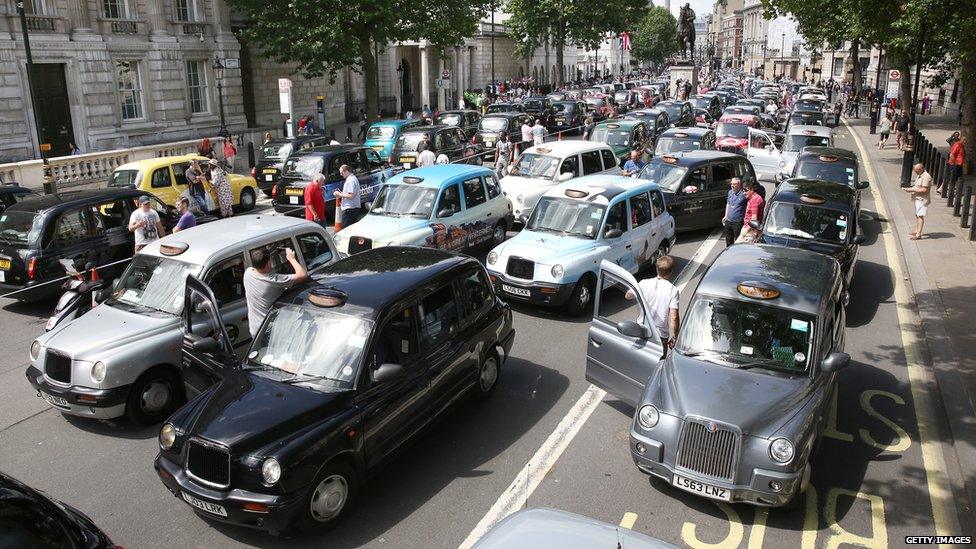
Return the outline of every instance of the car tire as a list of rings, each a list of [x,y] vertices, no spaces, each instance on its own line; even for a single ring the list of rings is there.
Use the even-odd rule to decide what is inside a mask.
[[[341,521],[351,507],[359,489],[359,477],[353,468],[344,461],[339,460],[328,463],[319,473],[311,484],[299,510],[297,527],[301,530],[307,532],[325,532],[332,528]]]
[[[164,367],[156,367],[142,374],[130,388],[125,410],[125,416],[132,423],[145,426],[157,424],[166,419],[184,400],[183,386],[179,377],[170,370]]]
[[[496,224],[493,230],[492,237],[490,243],[491,249],[501,244],[506,240],[507,236],[507,229],[505,221],[501,220],[496,223]]]
[[[566,309],[569,315],[575,317],[580,316],[592,310],[594,285],[593,278],[587,274],[582,277],[573,288],[572,294],[566,305]]]
[[[501,362],[496,351],[493,349],[488,352],[479,365],[478,374],[478,378],[475,391],[478,399],[486,399],[492,395],[497,385],[501,371]]]
[[[250,211],[254,209],[256,204],[256,196],[254,190],[248,186],[241,190],[239,207],[243,211]]]

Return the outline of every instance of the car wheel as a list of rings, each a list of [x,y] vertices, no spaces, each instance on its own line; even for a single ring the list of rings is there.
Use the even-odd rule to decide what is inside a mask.
[[[494,228],[492,235],[491,243],[492,247],[498,246],[504,242],[507,236],[507,232],[506,225],[504,221],[498,221]]]
[[[256,204],[256,196],[254,190],[249,187],[245,187],[241,192],[240,199],[240,207],[242,211],[249,211],[253,210]]]
[[[310,488],[300,512],[299,525],[301,530],[322,532],[335,526],[347,512],[358,491],[359,480],[355,471],[347,463],[340,461],[327,464],[311,484]]]
[[[177,375],[164,368],[155,368],[146,372],[131,386],[127,400],[125,414],[129,421],[138,425],[153,425],[165,420],[178,406],[183,400],[183,390],[181,381]]]
[[[496,351],[492,349],[486,355],[479,367],[478,373],[477,394],[478,398],[488,398],[494,391],[501,373],[501,362]]]
[[[572,316],[580,316],[592,309],[593,293],[594,284],[591,277],[584,275],[577,283],[566,306],[568,313]]]

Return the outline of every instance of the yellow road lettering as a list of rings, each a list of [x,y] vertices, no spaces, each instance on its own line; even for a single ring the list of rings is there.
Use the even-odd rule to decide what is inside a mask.
[[[823,436],[847,442],[853,442],[854,438],[852,434],[841,432],[837,426],[837,417],[839,393],[839,388],[833,392],[831,400],[828,417],[828,421],[824,431]]]
[[[840,488],[832,488],[828,491],[824,507],[824,516],[829,528],[828,538],[825,545],[827,549],[835,549],[843,544],[872,548],[888,548],[888,539],[885,519],[883,499],[879,496],[852,491]],[[850,497],[867,501],[871,510],[871,536],[862,536],[848,532],[837,523],[837,504],[840,496]]]
[[[802,528],[801,545],[801,549],[815,549],[819,528],[819,508],[818,495],[814,486],[811,483],[804,494],[805,500],[805,514]]]
[[[905,430],[879,412],[872,406],[871,401],[875,396],[883,396],[888,398],[899,405],[905,405],[905,400],[896,394],[880,390],[869,390],[863,392],[860,399],[860,405],[868,415],[883,423],[894,432],[897,438],[891,443],[886,445],[876,441],[869,430],[862,428],[858,431],[861,438],[865,443],[882,451],[897,452],[903,452],[911,446],[911,439]]]
[[[706,542],[699,540],[696,534],[697,524],[690,522],[686,522],[682,525],[681,532],[682,541],[687,545],[695,549],[719,549],[736,548],[741,544],[744,534],[744,527],[738,514],[729,504],[722,502],[715,502],[719,509],[727,516],[729,528],[729,531],[725,538],[720,541],[713,543]]]
[[[747,549],[761,549],[764,539],[766,526],[769,510],[764,507],[757,507],[755,513],[753,525],[750,531],[747,544]]]
[[[623,516],[618,526],[628,529],[632,529],[638,517],[637,513],[630,512],[626,512]]]

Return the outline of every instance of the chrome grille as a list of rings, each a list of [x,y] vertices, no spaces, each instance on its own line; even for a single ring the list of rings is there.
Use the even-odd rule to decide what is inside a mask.
[[[225,487],[229,485],[230,478],[230,452],[225,448],[193,439],[188,443],[186,468],[187,472],[197,479],[215,487]]]
[[[55,381],[63,383],[70,383],[71,365],[71,358],[62,354],[48,350],[46,354],[44,369],[47,377]]]
[[[711,477],[732,481],[734,477],[738,447],[738,434],[734,431],[706,420],[687,419],[684,424],[679,442],[677,458],[677,465],[682,468]]]
[[[534,273],[534,262],[517,257],[510,257],[507,262],[506,271],[508,275],[527,280],[532,280]]]
[[[370,238],[354,236],[351,236],[349,240],[348,251],[350,255],[364,251],[372,248],[372,241]]]

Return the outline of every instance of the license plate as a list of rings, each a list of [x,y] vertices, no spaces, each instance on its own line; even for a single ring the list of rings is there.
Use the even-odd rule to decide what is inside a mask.
[[[490,147],[492,147],[494,144],[494,140],[485,139],[485,146]]]
[[[399,157],[399,162],[404,164],[406,165],[414,162],[414,158],[412,157]]]
[[[502,289],[506,292],[511,294],[520,296],[525,297],[530,297],[531,295],[530,290],[511,286],[502,283]]]
[[[289,199],[289,204],[297,205],[298,203],[298,197],[296,196],[290,196]]]
[[[402,164],[404,169],[410,169],[411,167],[411,163],[407,162],[406,162]]]
[[[680,476],[676,474],[673,477],[673,485],[688,492],[694,493],[715,499],[726,501],[731,501],[731,494],[730,490],[706,484]]]
[[[0,269],[7,270],[9,270],[11,266],[11,260],[9,259],[0,259]]]
[[[565,123],[565,119],[563,118],[557,118],[556,121],[557,124],[563,124]]]
[[[265,181],[273,181],[273,175],[269,174],[264,175]]]
[[[47,401],[51,404],[57,406],[66,408],[70,407],[69,403],[65,398],[53,395],[47,393],[41,392],[41,396]]]
[[[303,195],[304,191],[303,189],[295,188],[287,188],[286,191],[286,195],[293,196],[299,196]]]
[[[227,517],[227,512],[223,506],[203,501],[186,493],[181,492],[181,496],[187,503],[196,508],[212,514],[224,517]]]
[[[278,171],[275,169],[264,169],[263,172],[265,174],[274,174]]]
[[[5,282],[5,272],[1,270],[0,271],[0,282]]]

